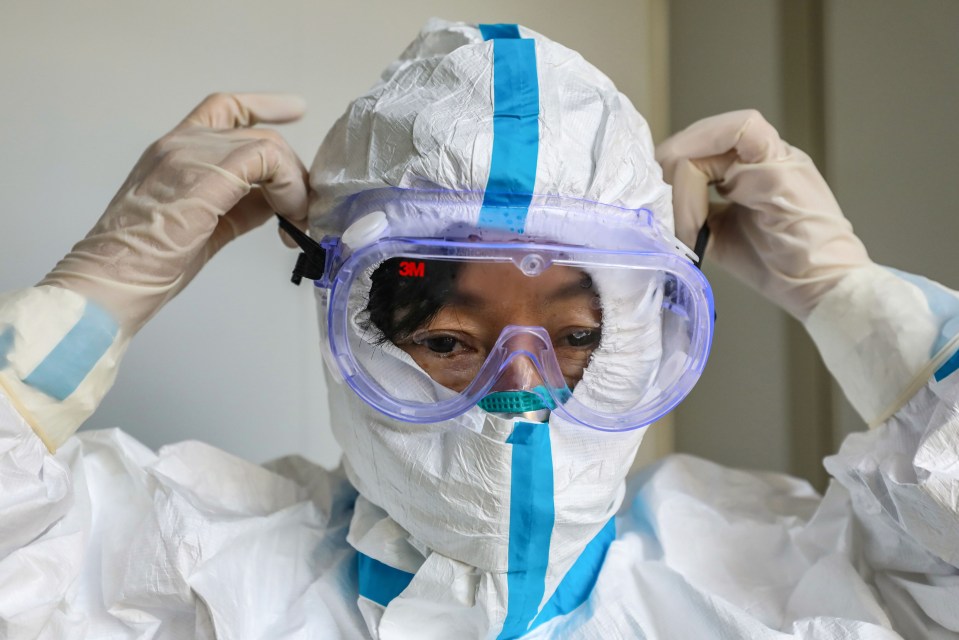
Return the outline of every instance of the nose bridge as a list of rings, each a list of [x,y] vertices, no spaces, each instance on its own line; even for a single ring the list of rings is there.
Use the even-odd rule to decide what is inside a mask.
[[[538,327],[527,327],[510,325],[501,332],[500,342],[506,353],[506,360],[491,391],[522,390],[530,390],[545,383],[544,372],[539,371],[534,358],[542,365],[544,350],[549,350],[551,346],[544,328]]]
[[[534,355],[538,355],[542,350],[545,345],[541,337],[538,335],[526,332],[519,332],[509,336],[505,343],[510,352],[527,352]]]
[[[550,347],[550,339],[546,329],[540,326],[528,326],[511,324],[504,327],[501,331],[497,342],[511,351],[528,351],[534,354],[539,353],[543,347]]]
[[[543,377],[530,357],[523,351],[515,351],[510,354],[508,362],[503,368],[491,391],[524,390],[529,390],[544,384]]]

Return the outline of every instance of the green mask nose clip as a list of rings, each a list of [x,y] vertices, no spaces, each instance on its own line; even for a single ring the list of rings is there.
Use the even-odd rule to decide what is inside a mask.
[[[495,392],[487,395],[477,403],[480,408],[491,413],[522,413],[547,409],[551,410],[555,408],[555,404],[544,386],[537,386],[531,391],[507,391]],[[563,401],[567,400],[571,395],[570,391],[566,388],[558,390],[560,396]]]

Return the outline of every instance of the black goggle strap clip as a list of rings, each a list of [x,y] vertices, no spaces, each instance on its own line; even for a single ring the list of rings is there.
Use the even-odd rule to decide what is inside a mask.
[[[710,228],[705,222],[698,232],[693,250],[698,260],[694,263],[697,268],[701,269],[704,259],[705,253],[710,236]]]
[[[277,213],[280,228],[288,234],[296,243],[302,251],[297,258],[292,274],[291,282],[299,286],[303,278],[316,281],[321,279],[325,273],[327,251],[322,245],[314,240],[284,217]]]
[[[711,232],[708,224],[704,223],[697,235],[695,246],[693,250],[697,258],[697,262],[694,263],[697,268],[701,271],[705,253]],[[718,315],[714,308],[713,323],[715,324],[718,319]]]

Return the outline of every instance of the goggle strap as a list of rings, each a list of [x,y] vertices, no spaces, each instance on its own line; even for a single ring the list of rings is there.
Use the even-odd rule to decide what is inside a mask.
[[[289,235],[302,250],[297,259],[292,274],[291,282],[298,286],[304,278],[315,281],[321,279],[324,273],[326,264],[326,250],[318,243],[280,214],[276,213],[279,223],[279,227]]]
[[[705,252],[710,236],[711,231],[707,223],[704,223],[697,235],[694,250],[699,262],[694,263],[696,267],[701,270]],[[718,316],[714,308],[713,319],[714,325],[718,319]]]
[[[701,269],[710,235],[710,229],[708,225],[704,223],[697,235],[693,251],[697,257],[696,267]]]

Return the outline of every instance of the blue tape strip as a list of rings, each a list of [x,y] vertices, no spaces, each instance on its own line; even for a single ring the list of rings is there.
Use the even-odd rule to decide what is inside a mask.
[[[520,39],[521,37],[517,24],[499,23],[501,24],[482,24],[478,25],[484,40],[488,41],[496,38],[507,39]]]
[[[118,325],[106,311],[88,301],[79,320],[46,357],[23,381],[27,384],[58,400],[65,400],[80,384],[111,345],[118,331]]]
[[[414,574],[391,567],[362,553],[358,552],[357,559],[359,594],[364,597],[385,607],[393,599],[401,594],[408,586],[413,578]]]
[[[579,557],[564,577],[554,593],[534,621],[530,629],[535,628],[557,616],[566,614],[574,610],[587,600],[594,587],[610,546],[616,537],[615,519],[610,519],[585,548]]]
[[[554,520],[552,456],[549,427],[544,423],[517,422],[507,442],[512,445],[511,464],[512,469],[507,582],[507,613],[499,639],[503,640],[520,637],[526,633],[537,614],[545,592],[545,580],[549,559],[549,547]]]
[[[955,295],[926,278],[895,269],[889,268],[890,272],[917,287],[921,290],[927,301],[931,312],[940,324],[938,337],[932,347],[930,357],[940,352],[945,346],[959,331],[959,299]],[[959,368],[959,351],[950,357],[933,375],[938,382],[948,376]]]
[[[534,40],[520,39],[517,25],[479,25],[485,39],[493,41],[494,64],[493,75],[494,90],[493,143],[490,171],[479,219],[480,227],[503,229],[522,234],[535,185],[539,140],[539,93]]]

